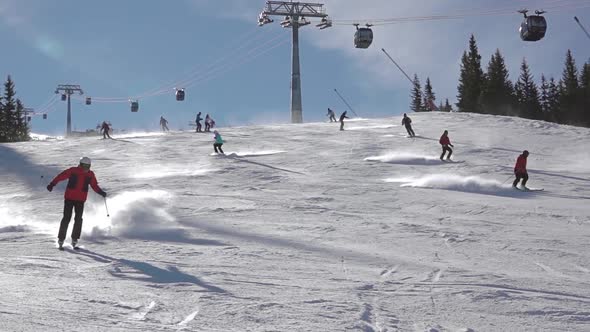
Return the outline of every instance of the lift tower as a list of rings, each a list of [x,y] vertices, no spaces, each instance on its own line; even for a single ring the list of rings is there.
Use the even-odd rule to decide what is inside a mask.
[[[67,98],[67,117],[66,132],[66,136],[71,136],[71,100],[70,96],[76,92],[83,96],[83,91],[79,85],[59,84],[55,91],[55,94],[63,93],[61,98],[64,102]]]
[[[267,1],[265,6],[258,19],[259,26],[274,22],[269,16],[281,16],[285,18],[280,24],[284,28],[292,28],[292,64],[291,87],[291,119],[292,123],[303,123],[302,110],[301,85],[300,73],[299,50],[299,28],[312,23],[305,18],[315,17],[313,18],[321,18],[321,22],[315,26],[321,29],[325,29],[333,24],[328,20],[322,4],[285,1]]]

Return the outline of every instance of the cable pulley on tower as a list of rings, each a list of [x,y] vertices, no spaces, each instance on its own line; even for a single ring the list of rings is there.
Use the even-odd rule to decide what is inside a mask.
[[[520,36],[523,41],[536,41],[541,40],[545,36],[547,28],[547,24],[546,20],[542,15],[546,11],[535,11],[535,15],[527,15],[528,11],[529,10],[523,9],[517,12],[524,14],[524,19],[520,26],[519,30]]]

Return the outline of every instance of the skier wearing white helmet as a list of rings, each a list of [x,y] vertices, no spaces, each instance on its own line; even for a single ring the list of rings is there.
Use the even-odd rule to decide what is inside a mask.
[[[62,218],[58,234],[58,241],[59,249],[63,251],[63,245],[66,235],[68,226],[70,222],[73,209],[75,212],[75,221],[71,236],[72,240],[72,247],[77,250],[77,243],[80,237],[82,225],[82,217],[84,208],[84,204],[87,198],[89,186],[97,193],[105,198],[107,194],[98,185],[97,179],[92,171],[90,171],[91,161],[89,157],[81,157],[78,167],[72,167],[62,172],[53,179],[47,187],[47,190],[51,192],[54,186],[60,182],[67,179],[68,183],[64,196],[65,199],[64,204],[63,218]]]

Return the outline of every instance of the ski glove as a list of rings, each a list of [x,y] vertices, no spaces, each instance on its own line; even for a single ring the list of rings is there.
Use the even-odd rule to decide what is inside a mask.
[[[49,192],[52,192],[54,185],[51,183],[46,187]]]
[[[106,192],[102,191],[97,194],[101,195],[103,198],[106,198],[107,194]]]

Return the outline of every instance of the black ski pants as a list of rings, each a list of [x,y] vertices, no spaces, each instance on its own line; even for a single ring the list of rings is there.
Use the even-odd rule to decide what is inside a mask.
[[[516,187],[521,179],[522,179],[522,186],[526,186],[526,184],[528,180],[528,173],[524,172],[526,173],[515,173],[516,178],[514,182],[513,183],[513,187]]]
[[[222,154],[224,153],[222,149],[222,145],[224,144],[221,143],[215,143],[213,144],[215,152],[218,153],[222,153]]]
[[[201,132],[202,130],[202,126],[200,122],[201,121],[197,122],[196,128],[196,132]]]
[[[447,158],[448,159],[450,159],[451,156],[453,151],[449,146],[445,145],[446,146],[442,146],[442,153],[440,157],[441,160],[444,159],[445,152],[449,151]]]
[[[408,133],[412,138],[413,136],[414,138],[415,134],[411,126],[412,125],[406,125],[405,127]]]
[[[341,131],[344,130],[344,121],[340,121],[340,129]]]
[[[83,218],[82,218],[84,207],[84,202],[79,201],[65,200],[64,205],[63,217],[60,226],[58,236],[58,241],[64,241],[66,236],[67,231],[72,215],[72,210],[76,211],[75,212],[74,225],[71,236],[72,240],[76,241],[80,238]]]

